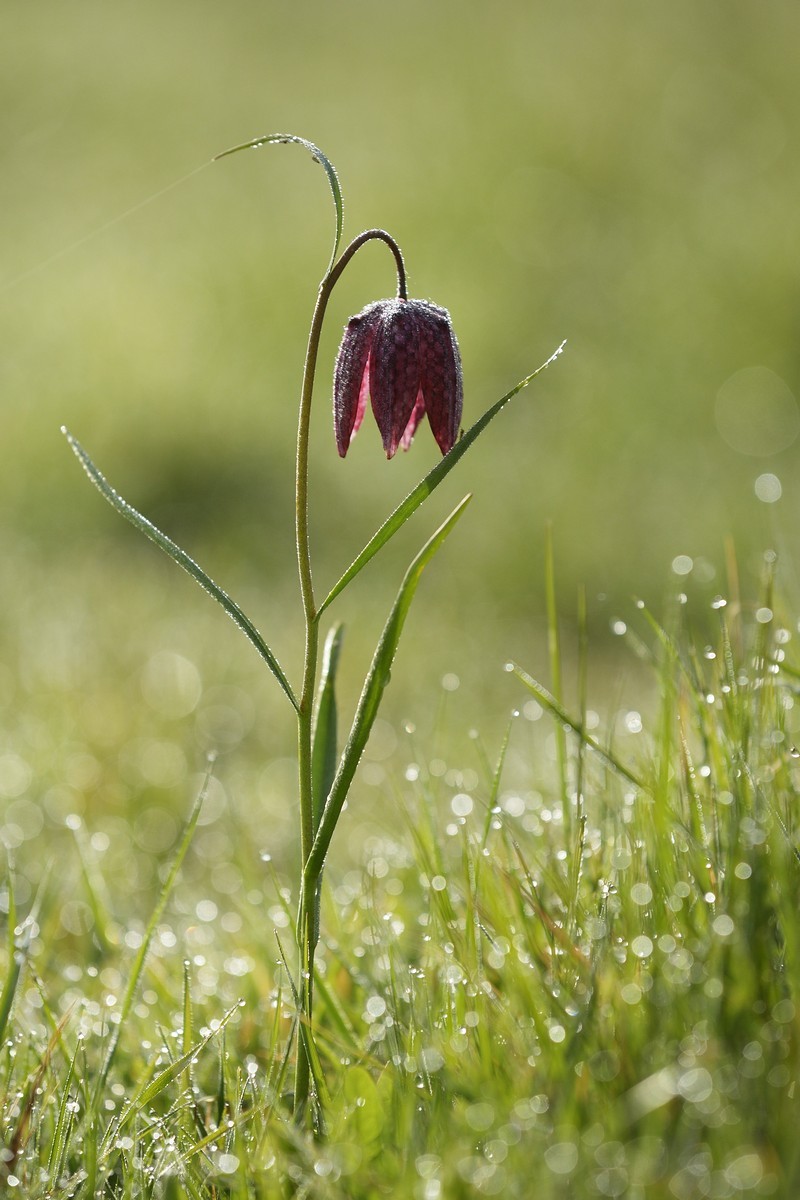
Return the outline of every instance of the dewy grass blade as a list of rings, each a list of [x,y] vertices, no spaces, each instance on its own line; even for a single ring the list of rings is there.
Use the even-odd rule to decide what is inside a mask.
[[[299,706],[293,690],[275,656],[254,625],[227,593],[215,583],[187,553],[121,497],[100,472],[81,445],[63,426],[62,431],[90,479],[112,507],[161,549],[217,601],[253,645],[264,660],[297,712]]]
[[[550,665],[551,687],[555,699],[560,705],[563,699],[562,686],[561,653],[557,607],[555,573],[555,557],[552,524],[548,523],[546,530],[545,561],[545,581],[548,645]],[[568,843],[571,839],[572,808],[570,803],[567,773],[567,757],[566,736],[563,727],[560,723],[555,732],[558,771],[565,828]]]
[[[211,778],[211,768],[209,767],[184,829],[183,835],[176,849],[165,881],[136,956],[119,1010],[119,1019],[114,1028],[104,1062],[99,1074],[94,1099],[95,1106],[99,1105],[100,1098],[114,1058],[122,1029],[130,1012],[152,939],[192,839]]]
[[[70,1107],[72,1098],[70,1089],[76,1068],[76,1061],[80,1046],[79,1042],[71,1059],[61,1087],[61,1097],[58,1113],[47,1159],[47,1170],[50,1178],[60,1178],[67,1146],[66,1132],[68,1127]]]
[[[360,699],[347,744],[344,750],[320,823],[311,853],[305,866],[305,881],[314,881],[321,869],[345,799],[377,714],[384,690],[388,683],[392,663],[407,615],[424,568],[440,547],[460,517],[471,497],[469,493],[427,542],[408,568],[378,644]]]
[[[513,672],[544,707],[564,725],[573,730],[586,746],[615,772],[626,779],[644,793],[649,795],[652,791],[645,783],[626,767],[612,754],[591,737],[580,724],[571,718],[561,704],[549,692],[518,665],[513,664]]]
[[[190,1066],[192,1062],[211,1041],[222,1033],[234,1014],[240,1010],[238,1001],[226,1011],[221,1019],[199,1041],[164,1068],[133,1097],[128,1106],[120,1116],[118,1124],[111,1127],[116,1136],[138,1113],[143,1111],[168,1085]]]
[[[8,875],[7,948],[6,946],[8,964],[6,976],[0,996],[0,1042],[3,1040],[20,975],[23,958],[22,953],[17,944],[15,895],[12,869],[9,863]]]
[[[318,1097],[324,1097],[323,1103],[328,1105],[329,1099],[322,1069],[312,1031],[305,1021],[302,1006],[301,998],[288,965],[288,961],[278,932],[276,929],[274,934],[280,953],[279,961],[283,967],[293,998],[296,1010],[296,1020],[299,1031],[302,1050],[308,1056],[309,1068],[315,1091]],[[287,1055],[291,1045],[291,1038],[287,1043]],[[282,1067],[281,1077],[285,1074]]]
[[[276,133],[261,136],[245,143],[234,146],[216,155],[212,161],[216,161],[244,150],[260,148],[268,144],[298,144],[308,150],[314,160],[322,166],[326,173],[333,197],[336,214],[336,227],[332,255],[326,274],[331,270],[335,263],[341,239],[343,224],[343,199],[337,174],[331,162],[321,150],[313,143],[296,135],[280,133]]]
[[[556,351],[542,364],[507,393],[479,418],[444,457],[405,498],[377,531],[337,582],[319,606],[318,615],[322,613],[401,527],[405,522],[443,480],[496,415],[505,407],[508,402],[559,357],[566,343],[562,342]]]

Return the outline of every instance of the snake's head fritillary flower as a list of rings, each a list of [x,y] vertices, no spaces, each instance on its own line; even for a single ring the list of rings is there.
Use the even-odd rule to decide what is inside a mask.
[[[339,454],[344,457],[352,439],[361,424],[369,397],[388,459],[401,447],[408,450],[420,420],[426,413],[436,442],[444,455],[453,447],[459,432],[463,399],[462,371],[458,346],[448,311],[427,301],[398,299],[375,301],[349,320],[343,336],[336,363],[333,400],[335,433]]]

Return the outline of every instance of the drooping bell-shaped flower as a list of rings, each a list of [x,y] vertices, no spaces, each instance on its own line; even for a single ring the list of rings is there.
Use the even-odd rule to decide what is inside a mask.
[[[350,319],[343,336],[336,363],[333,402],[335,435],[340,456],[344,457],[352,439],[361,424],[369,397],[387,457],[391,459],[399,445],[408,450],[420,420],[426,414],[436,441],[444,455],[453,447],[459,432],[463,399],[463,384],[459,350],[448,311],[424,300],[395,299],[374,302]]]

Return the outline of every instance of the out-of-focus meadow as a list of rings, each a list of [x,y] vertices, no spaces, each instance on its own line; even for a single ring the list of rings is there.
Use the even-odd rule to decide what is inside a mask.
[[[466,489],[476,500],[421,586],[372,753],[378,777],[399,720],[429,720],[442,677],[461,680],[459,719],[493,732],[518,696],[500,666],[507,657],[544,669],[542,539],[552,519],[565,624],[585,583],[596,672],[590,683],[596,707],[606,704],[609,627],[642,594],[658,608],[663,593],[685,587],[700,610],[726,586],[723,540],[731,534],[744,578],[767,544],[781,550],[789,583],[798,503],[798,227],[800,96],[795,63],[800,17],[795,3],[669,4],[405,3],[214,4],[200,0],[104,7],[42,0],[4,13],[0,79],[0,300],[2,408],[0,694],[5,797],[25,841],[43,820],[87,812],[110,827],[137,796],[139,845],[156,853],[175,833],[159,798],[184,796],[207,748],[240,750],[239,769],[258,763],[239,791],[284,796],[287,837],[292,829],[289,714],[252,651],[204,595],[106,507],[84,479],[58,430],[66,423],[125,496],[186,547],[250,613],[290,672],[299,669],[292,493],[296,405],[311,308],[329,253],[333,219],[324,176],[299,149],[271,147],[190,173],[228,146],[279,129],[315,140],[337,165],[345,196],[345,235],[379,224],[394,233],[405,251],[412,293],[449,307],[460,340],[465,374],[465,425],[568,338],[566,354],[501,416],[387,555],[364,574],[337,613],[350,625],[342,681],[351,698],[406,561]],[[335,294],[322,348],[312,442],[312,524],[318,580],[331,583],[387,512],[438,458],[426,427],[409,453],[385,463],[374,426],[367,422],[344,463],[336,455],[330,423],[330,374],[342,325],[353,311],[393,290],[392,261],[378,245],[361,254]],[[37,804],[24,799],[35,776]]]

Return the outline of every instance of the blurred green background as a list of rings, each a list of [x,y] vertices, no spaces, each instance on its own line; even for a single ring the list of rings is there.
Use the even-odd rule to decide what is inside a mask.
[[[37,772],[52,761],[55,813],[79,804],[75,789],[62,797],[69,746],[76,780],[85,757],[135,738],[145,669],[152,655],[178,655],[195,665],[204,688],[233,688],[196,747],[223,742],[225,721],[258,731],[258,754],[290,753],[293,734],[278,691],[244,641],[205,596],[103,504],[86,482],[58,431],[66,423],[124,495],[185,546],[248,610],[290,672],[300,664],[291,512],[296,405],[310,312],[331,245],[332,212],[324,175],[299,148],[271,147],[189,174],[227,146],[279,129],[314,139],[337,165],[345,196],[345,236],[379,224],[394,233],[405,251],[412,293],[449,307],[462,346],[466,425],[567,338],[566,354],[500,417],[429,504],[338,605],[351,630],[342,684],[351,697],[407,559],[467,489],[475,501],[423,583],[399,655],[386,714],[417,720],[445,674],[460,676],[465,724],[503,717],[517,695],[500,666],[507,657],[544,671],[543,537],[552,520],[565,628],[584,584],[602,693],[610,623],[631,613],[634,593],[658,606],[665,592],[687,587],[701,606],[725,588],[723,539],[733,536],[744,578],[769,544],[791,557],[798,504],[800,89],[796,70],[800,12],[795,2],[585,3],[344,2],[68,4],[42,1],[5,8],[0,56],[0,297],[2,417],[2,699],[6,746],[33,746]],[[344,463],[336,456],[330,424],[330,375],[341,328],[350,313],[393,290],[391,258],[377,245],[362,253],[335,294],[322,349],[312,444],[312,524],[320,590],[335,578],[383,517],[439,455],[425,427],[408,454],[385,463],[374,424],[367,423]]]

